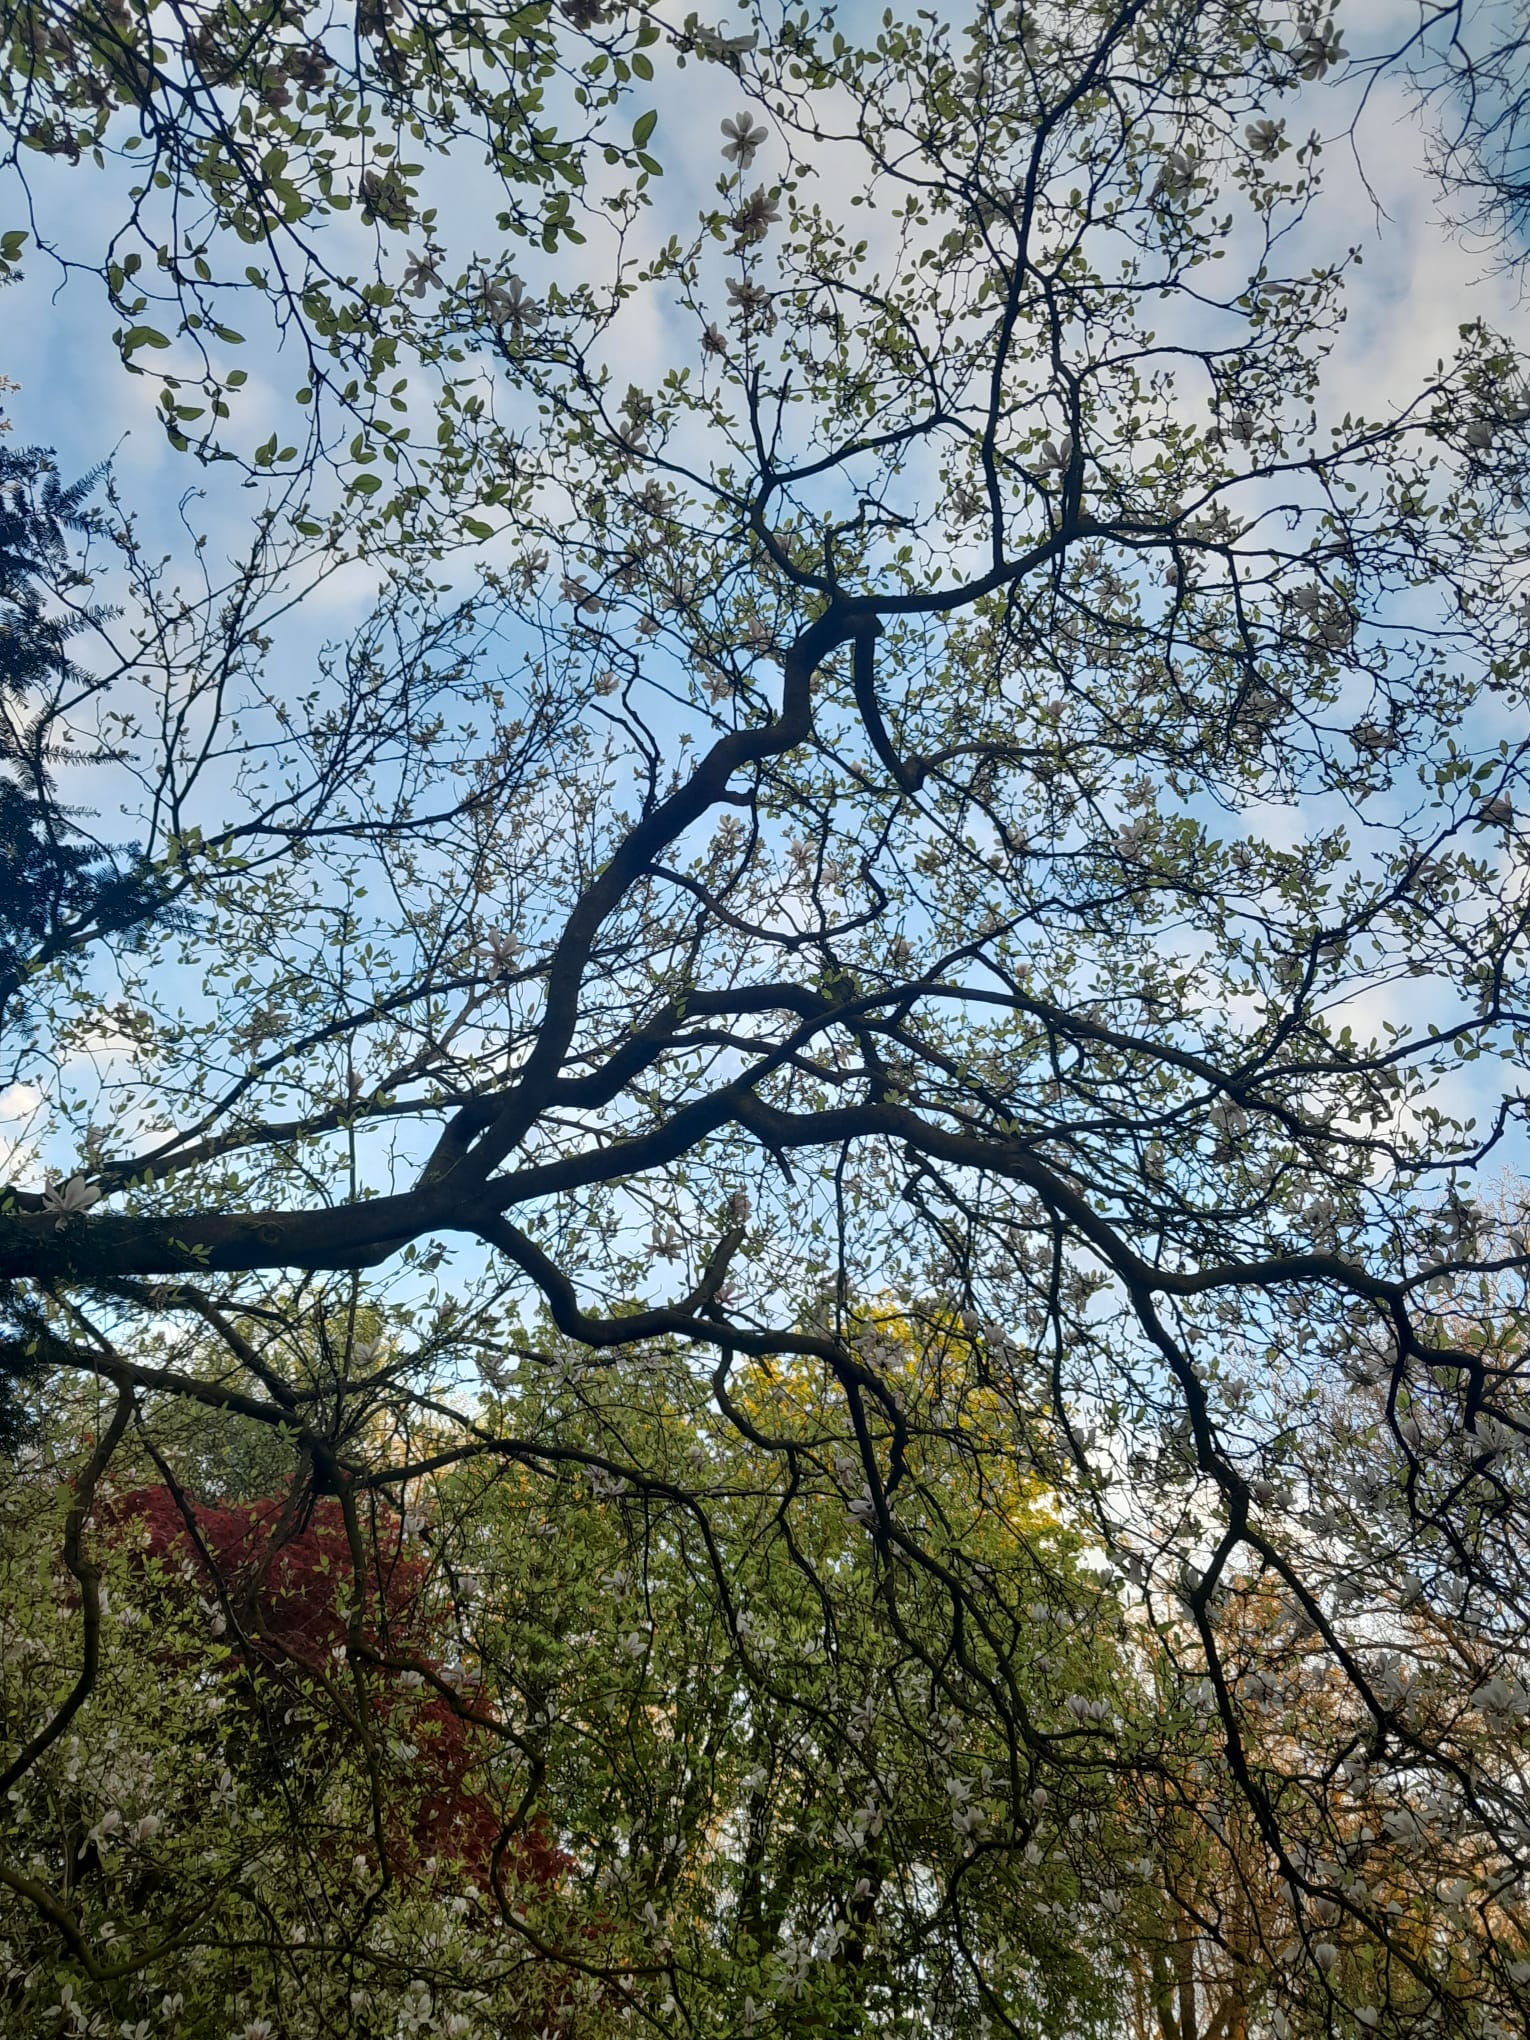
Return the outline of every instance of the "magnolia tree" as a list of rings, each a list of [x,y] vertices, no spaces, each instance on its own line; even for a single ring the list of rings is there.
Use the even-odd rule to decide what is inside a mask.
[[[1333,394],[1331,363],[1358,257],[1325,230],[1319,132],[1352,121],[1342,28],[1272,4],[982,10],[969,22],[750,17],[735,29],[571,0],[562,11],[157,12],[18,13],[11,106],[41,173],[7,259],[98,270],[175,444],[271,484],[241,564],[179,585],[125,522],[102,591],[110,687],[48,697],[61,740],[83,718],[159,904],[128,950],[86,911],[50,924],[8,1054],[30,1121],[0,1230],[22,1397],[93,1378],[116,1398],[91,1462],[167,1398],[237,1415],[292,1444],[290,1521],[473,1466],[587,1464],[694,1526],[697,1591],[736,1637],[738,1545],[708,1532],[706,1465],[623,1431],[645,1355],[685,1355],[711,1421],[736,1433],[787,1542],[798,1497],[835,1498],[858,1563],[807,1566],[824,1628],[861,1592],[992,1777],[956,1868],[912,1854],[901,1900],[945,1935],[930,2025],[1030,2029],[958,1895],[1035,1871],[1047,1903],[1136,1916],[1165,1952],[1138,1995],[1164,2035],[1190,2040],[1221,1976],[1224,2031],[1495,2034],[1525,2024],[1530,1818],[1522,1790],[1525,1410],[1511,1288],[1528,1262],[1519,1207],[1477,1187],[1520,1135],[1524,1000],[1525,370],[1512,338],[1471,324],[1452,359],[1355,405]],[[1039,1688],[1015,1664],[1049,1628],[968,1509],[1029,1480],[1094,1539],[1143,1665],[1107,1700],[1044,1643]],[[518,1334],[544,1316],[613,1412],[594,1442],[559,1404],[527,1436],[472,1413]],[[144,158],[106,256],[49,233],[43,201],[97,150],[103,209]],[[304,633],[303,589],[355,555],[386,570],[379,606],[335,649]],[[1116,1874],[1056,1894],[1036,1818],[1063,1781]],[[841,1924],[896,1939],[924,1932],[851,1862]],[[892,1734],[899,1682],[809,1688],[828,1738],[853,1702]],[[231,307],[288,342],[248,390]],[[761,1985],[722,2018],[791,2028],[794,1984]],[[809,1384],[810,1432],[753,1404],[761,1378]],[[679,2033],[686,1993],[654,1977],[632,2015]],[[351,1669],[369,1680],[365,1569],[353,1554]],[[462,1256],[445,1319],[429,1287],[452,1240]],[[68,1893],[22,1869],[44,1914]],[[76,1922],[73,1960],[107,1962]]]

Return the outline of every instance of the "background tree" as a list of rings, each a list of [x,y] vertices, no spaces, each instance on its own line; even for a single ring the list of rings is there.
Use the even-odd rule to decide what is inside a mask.
[[[1116,1873],[1102,1790],[1104,1733],[1116,1671],[1099,1572],[1080,1564],[1080,1539],[1027,1480],[1001,1491],[933,1433],[911,1447],[909,1473],[989,1583],[970,1675],[943,1669],[944,1623],[913,1581],[889,1598],[861,1529],[838,1411],[801,1368],[735,1382],[744,1423],[791,1435],[796,1477],[783,1493],[774,1456],[725,1421],[676,1353],[624,1354],[603,1370],[557,1340],[512,1362],[464,1448],[461,1423],[421,1436],[370,1490],[314,1499],[301,1453],[288,1450],[286,1491],[210,1506],[181,1484],[206,1458],[174,1388],[143,1395],[106,1484],[72,1487],[68,1504],[98,1526],[63,1598],[52,1572],[66,1436],[39,1410],[28,1461],[5,1483],[7,1734],[31,1739],[12,1804],[12,1891],[58,1895],[31,1925],[14,1919],[6,1986],[14,2030],[53,2032],[61,2004],[132,2023],[179,1996],[184,2030],[273,2019],[284,2033],[410,2028],[473,2034],[572,2019],[581,2031],[645,2019],[787,2031],[969,2029],[996,2015],[1044,2032],[1110,2031],[1125,1961],[1098,1887]],[[1059,1725],[1053,1788],[1028,1787],[1022,1834],[1006,1816],[1008,1747],[984,1701],[984,1678]],[[73,1680],[81,1625],[98,1640],[91,1704],[62,1723],[41,1705],[52,1681]],[[224,1427],[275,1429],[225,1406]]]
[[[99,527],[86,505],[99,474],[65,487],[48,452],[0,444],[0,901],[0,1021],[28,976],[44,968],[52,956],[80,942],[136,928],[164,905],[158,886],[132,853],[114,854],[85,835],[56,795],[56,772],[69,757],[68,713],[105,683],[75,666],[67,650],[71,639],[103,618],[89,607],[90,575],[69,556],[68,534],[91,534]]]
[[[1345,63],[1340,31],[1280,7],[1001,10],[852,31],[794,17],[735,36],[639,11],[527,22],[536,52],[584,67],[591,138],[574,148],[589,254],[432,252],[426,194],[363,162],[367,63],[346,119],[383,257],[376,282],[303,285],[302,317],[371,360],[431,422],[427,466],[362,417],[331,481],[280,432],[248,457],[285,475],[229,588],[181,600],[124,545],[124,659],[101,706],[139,781],[132,826],[196,937],[160,928],[135,956],[84,941],[50,966],[33,1071],[52,1186],[18,1182],[0,1222],[14,1324],[6,1365],[218,1405],[293,1436],[311,1492],[341,1501],[495,1456],[431,1364],[501,1366],[508,1295],[625,1384],[618,1355],[690,1352],[718,1412],[796,1495],[806,1448],[728,1393],[738,1369],[802,1370],[838,1443],[829,1465],[885,1620],[994,1768],[992,1860],[1025,1860],[1041,1792],[1068,1780],[1072,1836],[1141,1863],[1154,1839],[1129,1792],[1213,1759],[1182,1741],[1202,1703],[1251,1877],[1288,1888],[1304,2006],[1385,2032],[1524,2024],[1518,1718],[1493,1685],[1524,1626],[1521,1367],[1500,1339],[1453,1332],[1441,1295],[1527,1262],[1520,1214],[1482,1215],[1473,1177],[1520,1130],[1522,1099],[1490,1072],[1524,1053],[1525,369],[1512,338],[1470,325],[1451,361],[1357,413],[1324,383],[1353,263],[1323,242],[1319,145],[1285,130]],[[1105,1719],[1081,1685],[1037,1713],[1008,1663],[1035,1620],[915,1464],[927,1448],[993,1498],[1020,1476],[1067,1495],[1159,1638],[1152,1706]],[[1364,1758],[1370,1817],[1448,1803],[1486,1891],[1456,1955],[1327,1871],[1358,1778],[1265,1737],[1220,1638],[1240,1594],[1278,1595]],[[265,624],[335,533],[392,568],[376,615],[299,690]],[[680,63],[725,90],[717,185],[648,240],[644,155]],[[953,1924],[941,2020],[1015,2020]],[[1404,1662],[1420,1595],[1462,1611],[1461,1643],[1418,1680]],[[218,226],[160,270],[178,306],[232,274]],[[452,1234],[474,1243],[450,1316],[423,1287]],[[161,155],[162,193],[217,190],[210,158]],[[407,15],[410,62],[449,61],[458,29]],[[383,1266],[384,1343],[362,1324],[349,1270]],[[212,1334],[212,1380],[150,1353]],[[683,1523],[705,1483],[666,1461],[666,1504]],[[465,540],[486,548],[467,597],[439,560]],[[1077,1875],[1074,1911],[1092,1936],[1108,1886]],[[415,71],[427,140],[454,129]],[[1310,1931],[1317,1903],[1347,1907],[1341,1941]],[[904,1380],[907,1345],[935,1355],[917,1396]],[[26,75],[75,93],[57,50]],[[260,169],[284,209],[288,156]],[[109,973],[127,1015],[103,1038]],[[654,328],[665,366],[632,379]],[[1193,1920],[1202,1884],[1163,1885]],[[466,73],[489,48],[470,14]]]

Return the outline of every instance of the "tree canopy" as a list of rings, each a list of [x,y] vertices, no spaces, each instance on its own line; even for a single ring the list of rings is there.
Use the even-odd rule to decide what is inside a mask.
[[[334,1822],[370,1821],[372,1873],[408,1885],[375,1749],[390,1663],[374,1541],[422,1511],[469,1524],[490,1557],[420,1561],[444,1638],[454,1564],[488,1578],[477,1640],[413,1667],[454,1722],[475,1684],[499,1858],[526,1829],[558,1860],[525,1904],[491,1874],[468,1901],[533,1952],[546,2020],[635,2019],[657,2030],[1079,2030],[1131,2006],[1162,2035],[1513,2033],[1528,2009],[1523,1321],[1526,1210],[1500,1172],[1520,1157],[1526,1027],[1527,366],[1519,337],[1471,318],[1449,357],[1355,397],[1340,347],[1365,271],[1324,210],[1325,135],[1366,142],[1363,86],[1410,52],[1351,60],[1345,22],[1262,0],[741,16],[735,29],[642,6],[145,8],[12,8],[6,105],[26,222],[0,240],[6,262],[108,294],[120,354],[222,516],[165,558],[114,494],[74,577],[27,612],[61,642],[38,714],[134,846],[135,912],[21,915],[5,1077],[28,1114],[0,1217],[21,1513],[30,1521],[100,1395],[31,1633],[83,1634],[86,1670],[7,1718],[22,1797],[88,1733],[112,1495],[162,1489],[186,1532],[242,1454],[273,1555],[337,1514],[345,1534],[346,1770]],[[160,1952],[108,1953],[68,1852],[18,1841],[0,1874],[116,2018]],[[252,1620],[261,1563],[213,1540],[202,1559]],[[359,566],[375,592],[340,638],[312,619]],[[532,2018],[530,2001],[448,2010],[427,1976],[418,2018]],[[569,1552],[621,1583],[576,1617]],[[258,2026],[268,1985],[218,1986]]]

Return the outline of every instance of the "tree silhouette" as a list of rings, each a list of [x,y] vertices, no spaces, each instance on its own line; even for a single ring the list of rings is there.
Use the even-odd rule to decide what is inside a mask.
[[[97,470],[65,486],[49,452],[0,444],[0,1026],[27,975],[83,937],[105,937],[138,927],[164,906],[162,889],[131,853],[113,853],[75,828],[56,791],[56,769],[74,758],[59,704],[69,694],[89,693],[90,679],[71,659],[70,642],[102,617],[88,602],[89,580],[70,557],[69,536],[99,529],[87,503],[104,470]]]
[[[261,17],[231,52],[228,16],[89,15],[114,81],[97,103],[77,52],[32,35],[23,67],[50,156],[150,153],[125,244],[91,252],[174,443],[267,480],[240,563],[159,569],[122,547],[123,652],[103,697],[148,865],[197,929],[151,925],[108,998],[92,926],[44,957],[26,1075],[43,1159],[0,1209],[13,1330],[0,1355],[40,1406],[85,1382],[138,1416],[196,1404],[289,1439],[309,1492],[355,1506],[449,1472],[568,1471],[685,1526],[703,1556],[691,1618],[737,1639],[707,1460],[676,1456],[690,1397],[747,1446],[769,1550],[790,1555],[800,1509],[854,1529],[857,1559],[809,1565],[812,1617],[829,1636],[866,1581],[924,1715],[897,1745],[951,1756],[957,1799],[990,1767],[973,1857],[907,1858],[904,1946],[941,1950],[943,2029],[1027,2028],[1029,1998],[992,1988],[965,1903],[1051,1863],[1077,1947],[1107,1949],[1167,1801],[1191,1865],[1225,1828],[1288,1961],[1257,2013],[1270,2027],[1513,2032],[1525,2022],[1525,1368],[1476,1284],[1526,1269],[1525,1210],[1482,1193],[1523,1132],[1526,1041],[1526,365],[1516,337],[1469,322],[1444,361],[1388,367],[1361,403],[1339,346],[1358,267],[1321,205],[1323,150],[1305,123],[1349,62],[1337,24],[1279,4],[1150,2],[854,23],[752,12],[745,32],[585,4],[519,18],[496,70],[497,14],[368,8],[345,38],[300,9]],[[1151,1706],[1095,1691],[1038,1594],[984,1546],[1023,1481],[1049,1489],[1102,1568],[1086,1619],[1152,1632]],[[1449,1947],[1345,1852],[1389,1822],[1462,1867]],[[225,308],[236,301],[289,336],[300,385],[247,433]],[[1266,1734],[1266,1691],[1227,1643],[1248,1636],[1278,1686],[1296,1660],[1331,1687],[1342,1750]],[[326,648],[307,592],[342,559],[369,563],[376,604]],[[645,2019],[680,2032],[693,1982],[651,1948],[621,1979]],[[818,1956],[796,1929],[771,1959],[768,2019],[786,2033]],[[799,1657],[794,1698],[845,1742],[853,1696]],[[530,1431],[494,1398],[517,1364],[556,1387]],[[488,112],[490,206],[463,197],[464,127]],[[646,1422],[649,1372],[670,1383],[668,1417]]]

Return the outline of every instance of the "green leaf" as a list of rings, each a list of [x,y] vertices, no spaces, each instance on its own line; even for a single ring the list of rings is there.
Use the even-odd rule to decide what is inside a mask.
[[[653,133],[657,122],[657,110],[650,109],[639,117],[632,130],[634,146],[640,150],[645,148]]]

